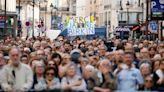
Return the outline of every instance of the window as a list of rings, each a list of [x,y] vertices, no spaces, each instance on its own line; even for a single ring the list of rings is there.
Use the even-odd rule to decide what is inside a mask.
[[[129,24],[137,24],[138,23],[137,18],[137,13],[129,13]]]

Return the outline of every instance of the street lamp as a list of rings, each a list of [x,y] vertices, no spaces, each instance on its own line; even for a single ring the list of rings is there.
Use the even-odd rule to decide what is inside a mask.
[[[127,25],[129,25],[129,8],[130,4],[128,0],[126,4],[127,8]]]
[[[35,0],[33,0],[33,21],[32,25],[33,23],[32,28],[32,37],[34,37],[34,10],[35,4]]]
[[[51,2],[50,8],[51,6],[51,29],[53,28],[52,25],[53,14],[52,16],[53,9],[54,7],[52,3]]]
[[[54,29],[58,28],[57,27],[57,9],[56,5],[52,8],[55,9],[55,16]]]
[[[41,28],[41,24],[40,11],[40,6],[41,0],[38,0],[39,4],[39,26],[38,24],[39,30],[39,37],[40,35]]]
[[[5,37],[6,25],[6,11],[7,5],[6,7],[7,1],[8,0],[5,0],[5,6],[4,17],[4,21],[5,19],[4,24],[3,36]]]
[[[46,19],[47,9],[47,5],[48,1],[46,0],[44,0],[45,6],[45,32],[47,28],[46,25],[47,25],[46,21],[47,23]]]
[[[120,2],[120,6],[121,18],[121,22],[122,20],[122,13],[123,9],[122,4],[122,0]]]
[[[141,3],[142,13],[142,21],[141,22],[143,26],[144,20],[144,3]],[[143,32],[144,32],[144,31],[141,32],[142,34],[142,38],[144,34]],[[139,30],[141,31],[141,29]]]

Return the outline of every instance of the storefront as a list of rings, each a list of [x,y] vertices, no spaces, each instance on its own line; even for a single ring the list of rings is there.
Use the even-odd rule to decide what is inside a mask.
[[[131,31],[130,28],[126,27],[118,26],[120,27],[116,27],[114,30],[114,34],[116,37],[117,38],[123,39],[127,39],[131,36],[131,32],[130,34]]]
[[[17,23],[17,16],[16,12],[6,12],[6,17],[4,16],[4,12],[0,12],[0,39],[5,38],[7,36],[17,37],[16,36],[16,31],[17,25],[16,27]],[[5,17],[6,19],[6,27],[5,24]]]

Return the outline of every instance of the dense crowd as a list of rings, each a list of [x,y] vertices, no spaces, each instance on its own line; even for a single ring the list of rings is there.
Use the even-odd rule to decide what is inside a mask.
[[[34,90],[32,91],[55,90],[58,92],[62,91],[67,92],[74,91],[72,92],[79,91],[86,92],[90,91],[97,92],[109,92],[116,91],[121,92],[148,91],[159,91],[164,92],[164,42],[157,41],[139,40],[130,40],[110,39],[110,41],[103,40],[96,37],[91,40],[81,39],[78,37],[72,40],[70,40],[64,37],[60,36],[56,39],[52,41],[44,36],[43,37],[29,38],[30,39],[22,38],[14,38],[8,37],[0,41],[0,89],[3,91],[9,91],[14,92],[23,91],[27,91]]]

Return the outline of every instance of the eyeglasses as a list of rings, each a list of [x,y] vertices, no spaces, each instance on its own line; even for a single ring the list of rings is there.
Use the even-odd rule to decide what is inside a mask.
[[[54,73],[46,73],[46,75],[49,75],[54,76]]]

